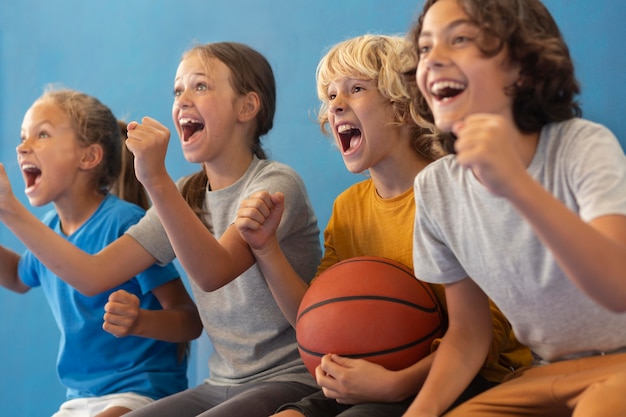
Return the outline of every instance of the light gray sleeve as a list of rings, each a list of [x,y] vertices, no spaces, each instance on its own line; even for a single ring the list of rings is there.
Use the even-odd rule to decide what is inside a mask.
[[[158,264],[162,266],[172,261],[176,257],[167,235],[163,227],[155,209],[151,206],[147,211],[143,218],[137,223],[129,228],[126,233],[136,240],[142,246],[156,259]]]
[[[562,133],[563,137],[568,139],[560,160],[567,164],[566,175],[570,186],[573,190],[579,209],[580,217],[587,222],[601,216],[617,214],[626,215],[626,158],[619,142],[612,132],[602,125],[578,119],[576,123],[566,124],[568,131]]]
[[[438,204],[441,202],[438,197],[442,194],[434,184],[436,177],[434,170],[424,170],[416,178],[414,184],[414,192],[416,204],[413,233],[413,258],[414,274],[421,280],[432,283],[445,284],[457,281],[466,277],[467,275],[441,235],[430,214],[438,214],[447,212],[444,204]],[[423,202],[428,201],[429,205],[427,210]]]

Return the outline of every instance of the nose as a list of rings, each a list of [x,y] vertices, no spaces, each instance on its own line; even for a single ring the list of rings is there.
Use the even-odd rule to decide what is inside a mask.
[[[447,59],[447,54],[445,48],[445,46],[435,41],[430,47],[427,53],[422,53],[419,58],[420,63],[428,68],[432,68],[442,66],[444,65]]]
[[[335,97],[329,102],[329,111],[334,114],[342,113],[345,109],[346,105],[343,95],[341,93],[337,93]]]
[[[30,152],[31,148],[30,146],[30,142],[28,138],[23,138],[20,143],[16,146],[16,152],[18,155],[21,154],[25,154],[29,152]]]
[[[184,108],[189,106],[191,101],[189,98],[189,94],[190,94],[187,89],[185,89],[180,91],[176,97],[175,96],[174,105],[175,107]]]

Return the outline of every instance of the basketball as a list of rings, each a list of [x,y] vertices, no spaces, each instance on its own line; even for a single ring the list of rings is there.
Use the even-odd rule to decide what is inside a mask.
[[[429,285],[416,279],[410,269],[399,263],[389,259],[377,257],[356,257],[339,262],[322,272],[312,283],[301,301],[296,319],[296,335],[299,352],[309,372],[313,375],[324,354],[333,353],[344,357],[365,359],[391,370],[398,370],[406,368],[429,354],[432,341],[443,334],[443,319],[441,307]]]

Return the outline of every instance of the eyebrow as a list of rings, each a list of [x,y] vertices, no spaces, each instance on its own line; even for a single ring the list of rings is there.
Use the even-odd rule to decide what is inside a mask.
[[[193,76],[201,76],[208,77],[207,73],[203,72],[197,72],[190,74]],[[181,79],[181,76],[176,76],[178,77],[175,77],[174,81]]]
[[[460,26],[467,24],[468,25],[476,26],[470,19],[464,18],[462,19],[458,19],[451,22],[444,27],[443,32],[447,33],[455,29]],[[419,35],[419,40],[423,37],[431,37],[433,36],[431,32],[429,31],[422,31]]]

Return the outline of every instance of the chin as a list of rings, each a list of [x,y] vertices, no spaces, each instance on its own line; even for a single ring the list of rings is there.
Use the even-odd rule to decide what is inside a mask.
[[[455,121],[443,118],[445,119],[439,119],[435,118],[435,124],[436,128],[442,132],[447,133],[451,132],[452,127]]]

